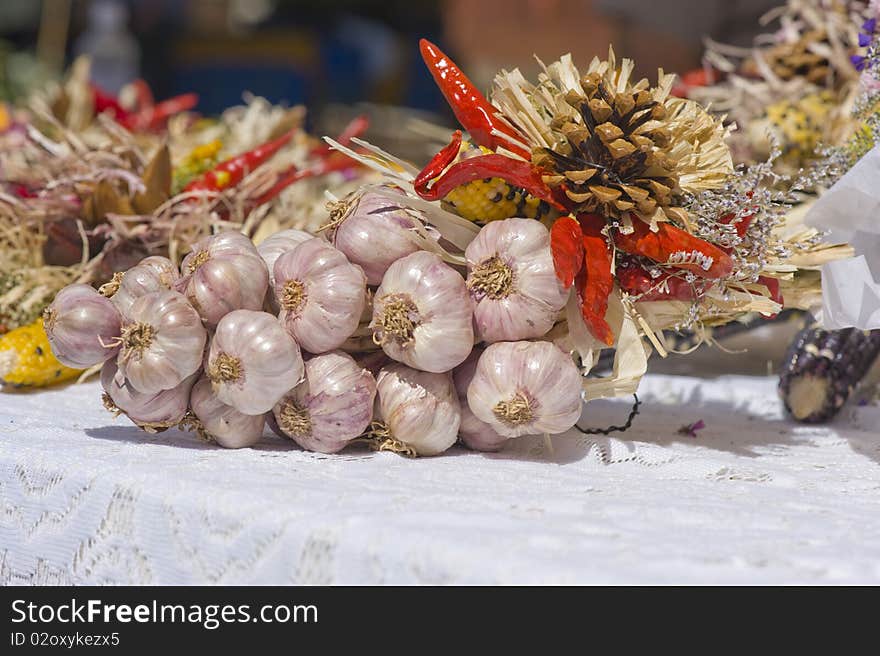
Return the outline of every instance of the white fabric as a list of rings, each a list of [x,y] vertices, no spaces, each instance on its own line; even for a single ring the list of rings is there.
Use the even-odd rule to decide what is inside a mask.
[[[880,146],[876,146],[866,154],[825,193],[814,202],[805,216],[805,224],[829,231],[829,240],[834,243],[848,243],[854,246],[856,257],[826,263],[822,268],[823,306],[821,320],[823,326],[828,329],[855,327],[862,329],[880,329],[880,223],[877,219],[880,208]]]
[[[36,394],[0,394],[0,583],[254,584],[407,583],[880,583],[880,406],[853,406],[831,427],[796,426],[783,418],[772,377],[726,376],[711,380],[649,373],[640,391],[644,404],[633,430],[619,437],[558,436],[551,456],[540,440],[522,439],[500,455],[481,455],[457,449],[442,457],[417,460],[359,451],[333,456],[306,453],[268,435],[256,449],[226,451],[174,430],[150,437],[102,410],[96,383]],[[598,426],[621,422],[630,408],[627,399],[589,403],[582,424]],[[677,434],[681,426],[702,419],[707,426],[695,438]]]

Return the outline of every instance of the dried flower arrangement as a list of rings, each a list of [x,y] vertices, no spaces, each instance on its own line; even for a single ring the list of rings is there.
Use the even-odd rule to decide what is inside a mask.
[[[223,231],[199,239],[178,268],[168,259],[152,258],[129,270],[101,293],[80,285],[66,288],[48,309],[46,324],[55,354],[65,363],[101,367],[106,405],[151,432],[180,425],[228,447],[248,446],[259,440],[265,422],[306,449],[331,453],[358,442],[408,455],[435,455],[460,440],[472,448],[490,451],[523,434],[561,434],[577,424],[584,400],[633,393],[646,370],[649,351],[668,352],[664,331],[718,325],[754,312],[770,317],[785,307],[808,307],[820,296],[817,266],[850,250],[825,244],[816,230],[786,221],[787,198],[768,162],[737,171],[725,144],[726,127],[696,102],[671,96],[672,78],[661,71],[657,85],[631,79],[632,62],[594,59],[582,74],[568,55],[545,67],[534,84],[515,71],[498,74],[490,102],[437,46],[422,40],[422,55],[471,140],[458,133],[422,170],[358,138],[327,140],[330,146],[382,174],[384,180],[329,203],[329,218],[316,237],[306,231],[284,230],[256,246],[241,232]],[[607,378],[587,377],[602,350],[616,348],[613,373]],[[89,316],[75,317],[72,309],[89,303]]]

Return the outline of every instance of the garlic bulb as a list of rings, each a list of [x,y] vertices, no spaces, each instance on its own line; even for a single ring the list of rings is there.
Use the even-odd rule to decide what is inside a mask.
[[[148,293],[165,290],[172,289],[179,276],[177,269],[169,259],[159,256],[151,256],[143,260],[138,264],[122,274],[115,274],[114,281],[101,288],[103,294],[106,289],[116,288],[110,299],[120,312],[124,314],[128,312],[136,299]]]
[[[378,285],[393,262],[420,249],[414,237],[412,231],[416,228],[419,214],[414,210],[406,207],[402,204],[405,197],[401,195],[401,204],[396,204],[386,196],[378,194],[368,189],[353,192],[332,207],[331,216],[334,225],[330,234],[331,243],[346,255],[350,261],[362,267],[369,285]]]
[[[437,373],[448,371],[464,361],[472,349],[474,341],[471,305],[464,279],[436,255],[425,251],[419,251],[396,261],[387,271],[375,295],[371,325],[374,340],[392,358],[420,370]]]
[[[181,264],[182,277],[177,283],[177,290],[182,292],[198,312],[207,326],[214,327],[222,317],[231,311],[239,309],[261,310],[268,286],[268,271],[256,248],[248,237],[236,231],[226,231],[199,240]]]
[[[280,256],[274,265],[275,297],[281,309],[279,319],[302,348],[311,353],[322,353],[340,347],[357,329],[366,299],[366,280],[360,267],[350,263],[342,253],[320,238],[312,238]]]
[[[303,374],[303,363],[299,348],[274,316],[267,313],[248,310],[235,310],[221,319],[210,344],[206,372],[214,387],[218,400],[245,414],[254,415],[266,413],[289,391],[299,383]]]
[[[44,313],[44,327],[54,354],[61,363],[70,367],[84,369],[98,364],[115,355],[119,351],[118,341],[121,330],[121,316],[112,302],[87,284],[73,284],[66,287],[59,292]]]
[[[212,388],[212,382],[204,375],[194,384],[190,398],[190,408],[200,423],[198,429],[200,434],[226,448],[242,448],[252,446],[260,440],[265,423],[265,414],[247,415],[220,401]]]
[[[478,419],[488,424],[501,435],[512,437],[533,434],[559,434],[573,427],[581,415],[581,376],[571,358],[550,342],[499,342],[488,347],[479,359],[467,393],[468,405]]]
[[[492,222],[486,225],[465,250],[468,267],[467,286],[473,300],[475,329],[478,339],[489,343],[499,341],[514,341],[543,336],[552,328],[568,297],[568,292],[557,280],[550,247],[549,230],[539,222],[529,219],[512,218]]]
[[[305,380],[283,397],[273,409],[273,415],[279,429],[305,449],[325,453],[334,453],[340,450],[351,440],[362,434],[371,423],[376,389],[376,382],[372,375],[357,364],[351,356],[341,352],[332,352],[315,356],[305,362]]]
[[[274,288],[275,283],[274,278],[274,265],[280,255],[293,249],[304,241],[314,238],[314,235],[304,231],[295,229],[286,229],[273,234],[260,243],[257,247],[258,252],[266,265],[268,271],[270,288]]]
[[[117,360],[118,369],[117,377],[123,377],[141,394],[153,394],[175,387],[198,370],[201,365],[207,334],[198,314],[180,293],[167,290],[148,293],[135,300],[124,317],[120,338],[121,346]]]
[[[378,399],[377,404],[377,415],[387,428],[391,438],[414,450],[416,454],[427,456],[439,454],[453,445],[456,440],[461,418],[460,405],[449,373],[432,373],[416,370],[396,362],[382,369],[377,380]]]
[[[482,354],[482,349],[475,348],[465,361],[453,371],[453,380],[461,408],[461,421],[459,429],[459,436],[462,442],[469,448],[480,451],[498,451],[509,438],[498,434],[493,427],[477,418],[470,409],[467,399],[467,391],[473,378],[478,360]]]
[[[198,371],[173,388],[164,390],[154,394],[144,394],[138,391],[125,379],[120,380],[117,376],[117,366],[115,361],[112,359],[105,362],[101,372],[101,383],[105,393],[105,406],[112,410],[124,413],[135,424],[148,432],[158,432],[179,424],[184,417],[188,407],[191,389],[199,375]]]

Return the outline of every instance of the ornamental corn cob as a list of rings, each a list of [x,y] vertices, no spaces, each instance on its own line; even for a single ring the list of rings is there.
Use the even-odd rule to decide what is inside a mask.
[[[67,367],[59,362],[53,355],[41,318],[32,323],[20,327],[0,336],[0,385],[7,385],[13,387],[41,387],[76,378],[82,371]]]
[[[834,331],[828,331],[813,327],[807,327],[798,334],[789,349],[781,369],[778,390],[786,409],[795,420],[810,423],[820,423],[832,419],[839,411],[880,354],[880,330],[864,331],[853,328]]]

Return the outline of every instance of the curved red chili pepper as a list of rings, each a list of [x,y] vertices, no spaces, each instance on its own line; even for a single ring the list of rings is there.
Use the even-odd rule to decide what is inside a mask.
[[[503,147],[527,160],[531,160],[531,154],[528,150],[492,134],[493,130],[503,133],[520,142],[526,140],[517,130],[505,121],[496,117],[499,110],[491,104],[454,62],[434,44],[425,39],[421,39],[419,44],[422,58],[459,122],[469,133],[474,141],[478,144],[494,150]]]
[[[500,178],[514,186],[523,188],[531,195],[546,202],[556,209],[565,210],[564,205],[558,201],[552,190],[544,182],[540,172],[527,162],[496,154],[490,154],[473,157],[458,162],[449,167],[429,188],[428,184],[443,168],[442,164],[454,158],[453,152],[457,153],[456,141],[460,141],[461,136],[458,131],[452,143],[441,151],[420,173],[413,182],[414,189],[419,196],[427,200],[438,200],[443,198],[452,190],[466,183],[487,178]]]
[[[342,145],[348,146],[353,138],[361,136],[369,127],[369,117],[365,115],[360,115],[353,119],[344,129],[335,140]],[[332,147],[322,141],[321,143],[310,150],[309,155],[316,157],[325,156],[333,150]]]
[[[189,110],[196,106],[198,102],[198,95],[193,93],[187,93],[168,99],[129,115],[118,122],[131,131],[146,131],[160,128],[168,118],[178,113]]]
[[[228,159],[220,163],[215,167],[189,183],[182,192],[201,191],[219,191],[238,184],[248,174],[270,159],[284,146],[290,141],[297,128],[294,128],[283,135],[242,154]]]
[[[155,105],[154,97],[151,89],[146,81],[140,78],[138,78],[131,83],[135,91],[136,99],[136,106],[139,111]]]
[[[315,165],[305,169],[300,169],[296,166],[292,166],[282,173],[271,188],[255,199],[253,207],[257,207],[274,199],[285,189],[291,185],[303,179],[322,176],[332,172],[345,170],[357,166],[356,162],[352,161],[346,154],[336,152]]]
[[[758,283],[767,287],[770,294],[770,298],[781,306],[784,305],[784,299],[781,293],[779,279],[763,275],[758,277]],[[778,313],[773,313],[775,314],[767,315],[767,318],[775,318]]]
[[[607,238],[601,231],[607,223],[603,217],[591,214],[577,216],[583,235],[585,284],[578,290],[581,303],[581,313],[592,335],[609,346],[613,345],[614,335],[604,318],[608,308],[608,299],[613,289],[614,279],[612,269],[612,251]]]
[[[616,279],[621,289],[632,295],[637,296],[639,301],[652,301],[675,300],[687,301],[694,300],[703,292],[712,286],[711,282],[700,285],[688,282],[679,276],[667,272],[654,279],[641,265],[631,262],[618,264],[615,274]]]
[[[439,177],[446,168],[454,161],[458,154],[462,143],[462,131],[456,130],[453,134],[450,143],[436,154],[428,163],[416,177],[413,182],[414,190],[421,196],[430,193],[429,186],[432,180]]]
[[[130,112],[123,108],[116,97],[108,93],[93,83],[89,83],[92,95],[95,114],[100,114],[106,111],[117,121],[121,122],[125,120],[130,116]]]
[[[566,289],[572,285],[578,272],[583,268],[584,259],[583,240],[583,234],[580,224],[573,218],[568,216],[558,218],[553,224],[550,231],[550,244],[556,276]]]
[[[665,264],[689,271],[703,278],[715,279],[726,277],[732,273],[734,264],[732,258],[721,249],[667,222],[658,223],[656,232],[651,231],[647,223],[635,217],[632,222],[634,230],[629,235],[617,230],[613,237],[615,245],[623,251],[633,255],[642,255],[659,263]],[[676,262],[676,256],[682,258]]]

